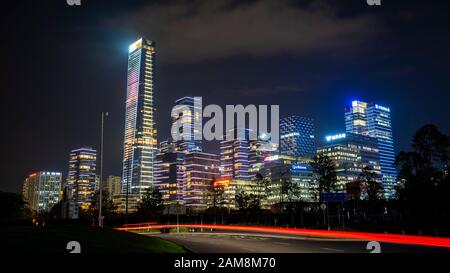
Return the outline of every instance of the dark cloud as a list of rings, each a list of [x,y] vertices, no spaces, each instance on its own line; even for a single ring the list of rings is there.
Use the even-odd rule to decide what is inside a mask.
[[[282,53],[301,55],[325,51],[350,50],[358,46],[382,30],[382,24],[370,15],[365,15],[342,18],[337,15],[335,10],[325,2],[319,1],[312,5],[300,7],[291,5],[286,1],[274,1],[264,0],[231,6],[232,0],[225,1],[180,1],[170,5],[161,5],[151,4],[137,10],[131,14],[108,22],[126,28],[131,28],[158,42],[161,62],[189,62],[222,58],[244,54],[248,54],[256,56],[274,55]]]
[[[236,95],[252,97],[258,95],[258,96],[265,95],[293,95],[306,92],[306,88],[302,86],[296,85],[280,85],[265,87],[248,87],[221,89],[216,89],[212,91],[212,94],[218,95],[221,94],[227,94],[228,96],[235,97]]]

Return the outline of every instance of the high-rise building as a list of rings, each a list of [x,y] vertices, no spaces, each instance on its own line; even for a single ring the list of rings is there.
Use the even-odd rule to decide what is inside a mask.
[[[264,136],[259,136],[257,140],[249,140],[249,163],[250,167],[249,174],[254,178],[256,174],[260,172],[262,167],[264,166],[264,159],[268,157],[273,155],[278,154],[278,143],[272,143],[268,140],[266,140]]]
[[[186,179],[186,175],[184,161],[185,153],[181,151],[167,151],[158,153],[156,159],[155,184],[157,188],[158,188],[162,195],[163,203],[168,205],[171,204],[184,204],[183,193],[184,187]]]
[[[251,194],[258,196],[263,196],[262,191],[258,192],[258,185],[252,180],[241,180],[235,179],[229,180],[225,179],[221,179],[219,182],[222,187],[223,185],[223,192],[222,197],[220,201],[220,206],[230,209],[234,209],[238,208],[239,204],[237,204],[236,199],[236,195],[240,193]],[[208,205],[212,205],[211,199]],[[264,204],[266,203],[262,202],[264,206]]]
[[[114,195],[122,193],[121,192],[121,177],[119,176],[108,175],[106,182],[106,189],[107,189],[110,196],[111,199]]]
[[[46,212],[50,211],[52,207],[60,201],[62,192],[61,191],[62,176],[60,172],[55,172],[41,171],[30,174],[25,180],[23,187],[23,196],[28,208],[37,213],[42,212]]]
[[[316,150],[314,120],[310,118],[302,117],[294,115],[289,117],[283,118],[280,121],[280,153],[284,155],[299,157],[311,158],[315,156]]]
[[[345,110],[345,116],[346,132],[363,135],[375,138],[378,142],[379,150],[379,161],[381,168],[383,187],[385,198],[390,199],[396,196],[395,190],[397,183],[397,171],[395,165],[395,154],[392,127],[391,118],[391,112],[390,108],[374,103],[368,103],[360,101],[353,101],[351,106]]]
[[[171,139],[166,139],[168,140],[161,141],[159,144],[158,154],[159,153],[163,153],[174,152],[176,150],[176,146]]]
[[[138,210],[141,200],[141,194],[133,194],[119,193],[121,194],[116,194],[112,196],[112,200],[114,204],[116,207],[116,212],[123,214],[127,214],[126,213],[130,214],[135,212]]]
[[[317,184],[314,179],[313,175],[313,171],[310,165],[310,159],[306,159],[302,157],[298,157],[286,155],[273,155],[265,158],[264,166],[262,169],[262,175],[270,180],[270,193],[266,201],[268,205],[291,201],[297,201],[312,202],[317,200]],[[290,187],[291,184],[295,187]]]
[[[375,138],[372,138],[367,136],[349,133],[343,133],[335,135],[327,136],[323,145],[317,149],[317,155],[325,155],[331,158],[336,163],[337,185],[337,190],[341,192],[345,192],[347,188],[347,184],[353,182],[357,181],[364,168],[368,167],[372,172],[380,176],[380,184],[381,182],[381,171],[379,160],[379,152],[378,143]]]
[[[352,107],[345,110],[345,120],[346,132],[367,136],[368,136],[368,129],[367,108],[368,104],[366,102],[356,101],[352,101]]]
[[[202,151],[202,140],[200,139],[195,140],[195,136],[201,136],[201,130],[202,118],[200,114],[202,112],[201,105],[201,97],[184,97],[177,100],[175,108],[179,108],[180,115],[172,118],[174,123],[176,122],[180,122],[182,128],[179,133],[179,134],[182,139],[176,142],[176,146],[179,151],[189,152],[194,151]]]
[[[125,120],[125,128],[122,185],[122,192],[128,192],[134,194],[142,194],[145,189],[154,184],[154,163],[157,151],[157,133],[155,125],[154,88],[155,60],[155,42],[141,38],[129,46],[127,77],[127,90]]]
[[[69,218],[78,218],[80,209],[88,209],[91,205],[95,191],[96,183],[96,150],[89,147],[83,147],[83,148],[72,150],[69,156],[69,168],[67,180],[67,196],[69,204]]]
[[[235,128],[226,132],[225,138],[220,143],[220,162],[221,168],[222,178],[227,179],[251,180],[250,167],[250,154],[249,133],[249,129],[244,128],[238,129]],[[243,138],[237,138],[240,130]]]
[[[207,207],[212,181],[220,178],[219,166],[220,162],[217,155],[201,152],[190,152],[185,155],[186,180],[184,189],[183,191],[184,197],[183,197],[185,205],[191,212],[196,212],[207,209]]]

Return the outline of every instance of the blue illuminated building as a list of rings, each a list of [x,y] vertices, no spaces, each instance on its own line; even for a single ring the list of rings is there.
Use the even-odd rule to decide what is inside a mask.
[[[375,175],[380,178],[376,180],[381,183],[381,171],[379,160],[379,151],[377,139],[371,137],[358,134],[348,133],[341,133],[334,135],[326,136],[323,144],[318,148],[317,152],[318,154],[327,156],[334,161],[336,174],[337,177],[336,190],[340,192],[345,192],[349,183],[358,181],[360,175],[367,166]]]
[[[346,131],[350,133],[358,134],[371,137],[377,140],[379,148],[379,160],[381,168],[383,188],[384,190],[385,198],[390,199],[395,197],[396,193],[395,187],[397,182],[397,173],[395,165],[395,154],[391,118],[391,112],[390,108],[374,103],[368,103],[360,101],[353,101],[352,106],[346,109],[345,114]]]

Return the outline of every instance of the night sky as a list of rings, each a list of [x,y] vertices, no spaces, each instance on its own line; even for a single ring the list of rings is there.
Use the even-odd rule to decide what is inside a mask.
[[[450,134],[450,79],[449,75],[450,55],[450,1],[383,0],[380,7],[368,6],[365,0],[263,1],[105,1],[81,0],[81,6],[68,6],[65,0],[44,1],[20,0],[2,2],[1,31],[2,149],[2,174],[0,190],[20,192],[25,175],[36,170],[62,171],[66,178],[68,166],[68,154],[71,149],[87,145],[99,149],[101,110],[111,113],[106,123],[104,175],[121,175],[122,150],[125,107],[127,58],[128,45],[141,36],[157,41],[156,96],[158,139],[169,138],[170,111],[176,98],[187,95],[203,96],[204,104],[280,104],[281,116],[296,114],[315,118],[318,140],[326,134],[344,131],[344,109],[354,98],[379,103],[391,107],[396,150],[408,150],[414,130],[427,123],[435,123],[445,133]],[[218,148],[208,147],[215,153]]]

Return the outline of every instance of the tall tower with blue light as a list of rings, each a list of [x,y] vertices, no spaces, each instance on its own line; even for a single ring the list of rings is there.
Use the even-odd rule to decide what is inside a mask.
[[[133,194],[142,194],[145,189],[154,184],[154,166],[157,149],[157,133],[155,125],[154,89],[155,59],[155,42],[141,38],[129,46],[127,77],[127,89],[125,119],[124,153],[123,160],[123,174],[122,191]]]
[[[381,169],[383,186],[385,198],[390,199],[394,198],[396,194],[395,189],[397,178],[397,171],[395,165],[395,153],[392,128],[391,115],[391,111],[389,107],[384,106],[374,103],[368,103],[360,101],[353,101],[351,106],[345,110],[345,117],[346,131],[349,133],[359,134],[375,138],[377,140],[379,148],[379,158]]]

